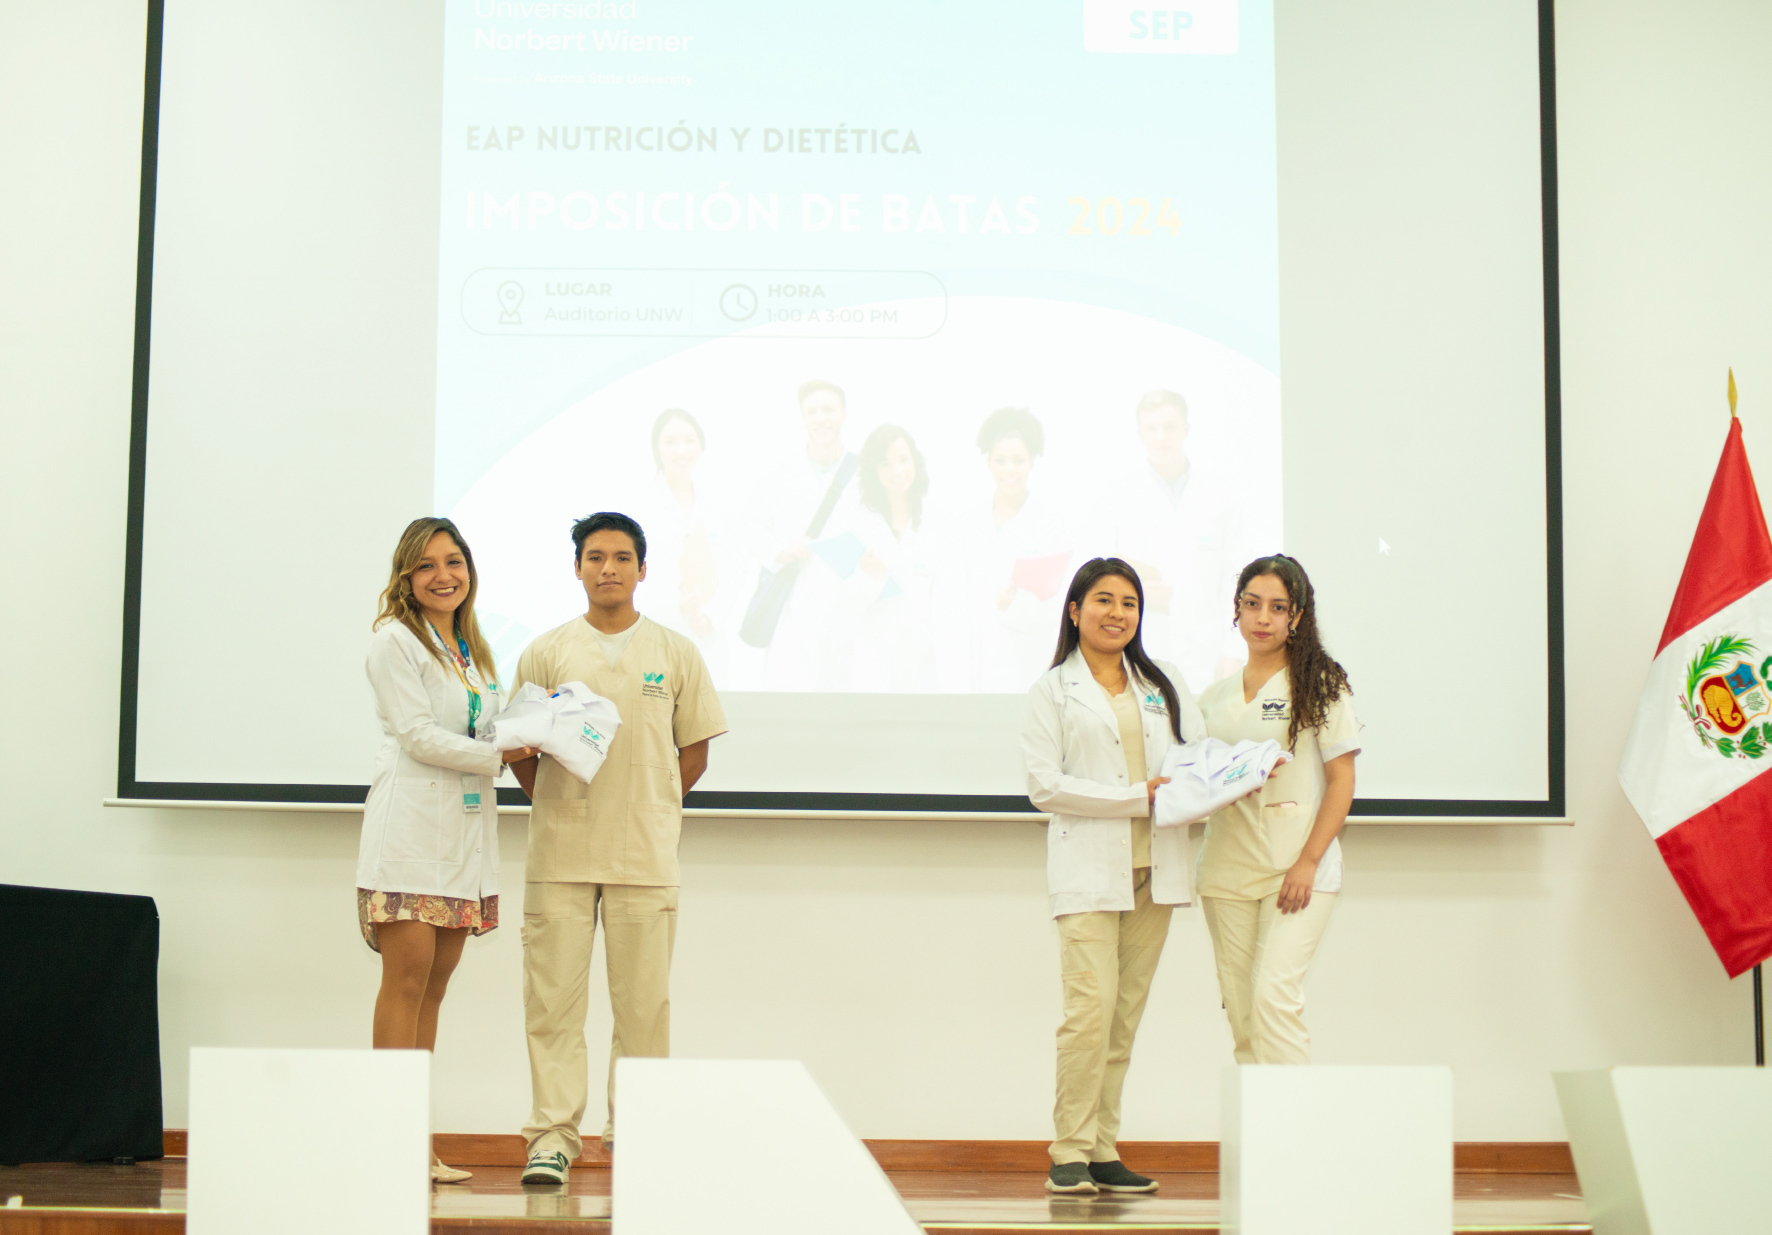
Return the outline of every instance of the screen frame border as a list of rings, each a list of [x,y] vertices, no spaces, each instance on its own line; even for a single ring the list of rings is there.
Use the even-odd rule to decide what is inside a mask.
[[[155,209],[165,0],[148,0],[132,374],[117,779],[119,800],[336,805],[364,803],[369,786],[343,785],[141,781],[136,777],[145,506]],[[1537,0],[1544,348],[1547,652],[1547,796],[1540,800],[1355,798],[1350,816],[1372,818],[1449,817],[1562,823],[1566,807],[1566,757],[1559,263],[1554,0]],[[691,791],[683,804],[689,809],[797,814],[926,812],[958,816],[1036,811],[1026,796],[1008,795]],[[516,806],[528,801],[519,789],[499,788],[499,805]]]

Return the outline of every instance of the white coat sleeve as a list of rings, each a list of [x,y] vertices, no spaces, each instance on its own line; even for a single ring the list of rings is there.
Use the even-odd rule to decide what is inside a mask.
[[[417,761],[432,766],[496,777],[502,769],[501,753],[488,742],[450,732],[436,722],[414,650],[400,639],[377,639],[372,642],[365,668],[380,710],[392,728],[403,751]]]
[[[1069,775],[1063,771],[1063,739],[1060,705],[1044,680],[1031,690],[1023,728],[1022,745],[1030,800],[1036,808],[1054,814],[1109,818],[1142,817],[1148,813],[1148,795],[1143,781],[1133,785],[1114,785]]]

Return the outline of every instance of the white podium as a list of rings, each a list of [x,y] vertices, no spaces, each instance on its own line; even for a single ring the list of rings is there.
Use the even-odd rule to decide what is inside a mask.
[[[1772,1229],[1772,1072],[1756,1068],[1699,1068],[1618,1067],[1609,1070],[1555,1073],[1554,1080],[1594,1235],[1758,1235]]]
[[[1446,1067],[1345,1067],[1248,1065],[1224,1070],[1222,1086],[1220,1170],[1220,1228],[1229,1235],[1444,1235],[1453,1228],[1452,1072]]]
[[[190,1058],[187,1235],[305,1235],[322,1229],[332,1235],[430,1235],[430,1052],[409,1051],[192,1048]]]
[[[623,1058],[616,1069],[616,1144],[611,1188],[614,1235],[824,1235],[923,1235],[870,1153],[850,1131],[800,1062]]]

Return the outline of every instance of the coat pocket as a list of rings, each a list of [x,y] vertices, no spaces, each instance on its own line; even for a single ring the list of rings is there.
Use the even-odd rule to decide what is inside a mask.
[[[446,819],[447,791],[458,783],[455,773],[440,771],[428,777],[396,777],[393,786],[393,793],[382,839],[381,858],[385,861],[413,861],[436,862],[444,859],[447,848]]]

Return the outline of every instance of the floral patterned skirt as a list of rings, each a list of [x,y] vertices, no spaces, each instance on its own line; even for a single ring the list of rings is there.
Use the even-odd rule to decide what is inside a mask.
[[[498,898],[496,894],[478,900],[417,893],[383,892],[358,888],[359,923],[364,940],[371,950],[379,953],[377,924],[405,920],[422,921],[443,929],[467,929],[477,937],[498,927]]]

